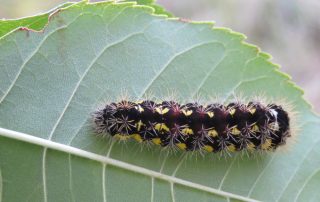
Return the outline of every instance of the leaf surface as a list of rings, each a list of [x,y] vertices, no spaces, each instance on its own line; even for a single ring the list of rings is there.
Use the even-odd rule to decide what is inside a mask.
[[[6,34],[20,27],[22,28],[35,30],[36,31],[41,31],[48,22],[48,19],[50,15],[51,14],[69,6],[73,4],[74,3],[68,2],[46,13],[40,15],[29,17],[18,19],[9,19],[11,20],[5,19],[0,19],[0,38],[4,36]]]
[[[105,2],[90,4],[82,1],[52,15],[49,23],[42,32],[37,32],[18,29],[0,38],[0,134],[0,200],[5,201],[123,201],[134,201],[255,201],[318,201],[320,197],[314,190],[318,189],[320,173],[319,123],[319,118],[312,113],[310,107],[302,97],[302,91],[298,88],[273,64],[269,62],[269,56],[257,48],[243,42],[244,36],[226,29],[213,27],[211,23],[197,23],[181,21],[155,14],[153,8],[128,2],[122,3]],[[191,99],[200,94],[208,97],[218,95],[225,101],[235,93],[252,96],[263,92],[266,97],[277,99],[285,98],[291,102],[299,114],[297,124],[301,128],[294,144],[285,152],[270,153],[256,158],[240,156],[218,159],[214,154],[203,157],[189,156],[182,152],[168,155],[155,145],[147,149],[134,142],[123,144],[113,143],[93,134],[91,118],[91,113],[106,101],[118,99],[124,89],[133,97],[141,97],[151,92],[159,98],[164,98],[168,91],[176,91],[184,99]]]

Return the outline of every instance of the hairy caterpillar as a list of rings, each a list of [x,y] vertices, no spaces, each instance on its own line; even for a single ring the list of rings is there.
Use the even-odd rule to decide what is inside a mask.
[[[171,100],[158,103],[151,100],[146,100],[138,102],[134,102],[126,100],[119,101],[121,102],[107,104],[103,109],[98,110],[93,114],[97,133],[109,134],[122,140],[126,140],[132,138],[139,142],[150,142],[163,147],[177,148],[188,151],[197,151],[218,152],[223,151],[232,152],[245,150],[250,151],[258,150],[267,151],[274,151],[277,147],[286,143],[286,139],[291,136],[290,127],[290,121],[288,112],[283,109],[281,105],[272,104],[263,104],[257,101],[253,101],[246,103],[236,102],[232,102],[226,105],[215,103],[206,105],[202,105],[197,102],[181,104]]]

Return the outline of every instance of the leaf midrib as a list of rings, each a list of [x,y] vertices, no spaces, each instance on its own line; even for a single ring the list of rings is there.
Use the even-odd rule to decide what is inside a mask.
[[[228,198],[251,202],[257,202],[257,200],[239,195],[217,189],[203,185],[195,183],[172,176],[167,175],[148,169],[113,159],[107,156],[100,155],[63,144],[55,142],[27,134],[2,128],[0,128],[0,134],[5,137],[29,143],[50,149],[70,154],[102,163],[102,165],[109,165],[134,172],[154,178],[161,179],[166,181],[170,183],[177,184],[214,194]]]
[[[90,65],[89,67],[85,72],[82,77],[77,83],[75,88],[72,93],[71,96],[68,101],[64,108],[62,113],[60,114],[58,119],[55,125],[50,133],[50,135],[49,139],[50,140],[53,135],[56,127],[57,127],[60,121],[64,115],[64,113],[72,100],[74,94],[76,93],[77,89],[81,83],[81,82],[84,76],[85,78],[86,72],[90,70]],[[17,77],[13,83],[12,81],[12,86],[9,90],[8,88],[7,94],[1,98],[0,99],[0,104],[1,106],[1,102],[5,99],[6,96],[10,91],[13,86],[14,86],[15,82],[18,78],[23,68],[23,66],[20,70],[20,73],[18,73]],[[2,189],[1,182],[1,168],[0,171],[0,202],[1,202],[1,187]],[[237,88],[241,83],[247,82],[250,82],[251,80],[246,81],[246,80],[244,81],[240,81],[239,85],[236,85]],[[142,93],[143,94],[148,90],[148,86]],[[249,197],[247,197],[248,201],[252,200],[254,200]],[[199,85],[199,89],[200,89],[205,80],[204,80],[200,86]],[[262,79],[258,77],[252,80],[260,79]],[[61,27],[58,29],[62,29],[66,27]],[[156,80],[158,76],[157,76],[153,79]],[[150,84],[149,86],[153,85],[152,84],[152,80]],[[104,166],[105,165],[107,164],[102,162]],[[26,64],[29,61],[25,61]],[[163,70],[167,68],[165,66]],[[207,74],[208,77],[211,74]],[[162,72],[159,72],[159,76],[161,73]],[[235,90],[231,90],[230,92],[234,91]],[[70,147],[66,145],[65,145],[63,146]],[[98,155],[98,156],[103,157],[105,156],[102,156]],[[40,46],[36,48],[39,49],[39,48],[41,45]],[[136,172],[137,171],[131,170],[132,171]],[[214,192],[208,191],[209,192],[213,193]],[[32,55],[29,57],[32,58]],[[82,150],[80,151],[84,151],[84,152],[86,151]],[[171,176],[165,175],[169,177]],[[214,189],[218,191],[220,190]],[[225,192],[223,193],[227,193],[229,192]],[[256,58],[257,56],[253,57]],[[95,62],[91,63],[94,64],[94,63]],[[26,135],[28,134],[23,134]],[[90,153],[93,154],[95,153]],[[294,173],[293,176],[295,175]],[[222,186],[223,182],[221,185]],[[198,185],[201,186],[203,185]],[[206,187],[208,186],[203,186]],[[77,17],[79,17],[78,15]],[[209,41],[208,43],[210,43]],[[1,129],[0,131],[1,133]],[[16,139],[18,139],[17,137]],[[42,144],[41,146],[43,146]],[[48,148],[50,148],[49,146]],[[60,151],[62,151],[61,149]],[[76,153],[75,155],[77,155]],[[83,155],[82,157],[84,157]],[[100,160],[99,162],[101,162]],[[125,167],[124,169],[126,169]],[[145,174],[144,172],[143,174]],[[160,179],[162,179],[161,177]],[[208,188],[210,188],[209,186]],[[236,196],[238,196],[237,194]],[[290,181],[289,182],[290,184]],[[105,192],[104,193],[105,195]],[[281,198],[281,195],[280,196]]]

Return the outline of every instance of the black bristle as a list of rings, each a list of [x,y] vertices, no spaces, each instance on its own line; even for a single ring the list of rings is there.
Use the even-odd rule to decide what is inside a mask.
[[[160,103],[156,103],[151,100],[147,100],[137,103],[124,100],[117,103],[111,103],[95,113],[95,122],[98,133],[108,133],[112,136],[128,137],[139,136],[141,141],[149,141],[164,147],[177,147],[183,150],[191,151],[200,150],[205,150],[211,152],[225,151],[258,150],[275,150],[279,145],[285,144],[286,138],[290,136],[290,131],[289,118],[288,114],[281,106],[273,104],[264,105],[257,102],[250,102],[247,104],[234,102],[227,105],[215,103],[204,106],[198,103],[192,103],[180,104],[174,101],[164,101]]]

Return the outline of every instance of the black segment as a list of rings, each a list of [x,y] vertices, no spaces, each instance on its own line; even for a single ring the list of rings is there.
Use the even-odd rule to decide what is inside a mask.
[[[111,136],[115,136],[126,139],[133,137],[140,141],[149,141],[162,146],[173,146],[185,150],[206,150],[210,152],[226,151],[257,150],[274,150],[280,145],[285,144],[286,138],[290,136],[289,115],[281,106],[273,104],[264,105],[258,102],[250,102],[246,104],[233,102],[227,105],[215,103],[204,106],[197,103],[188,103],[182,105],[174,101],[165,101],[158,103],[148,100],[137,103],[124,100],[123,101],[106,105],[104,109],[95,112],[95,122],[98,133],[109,133]]]

